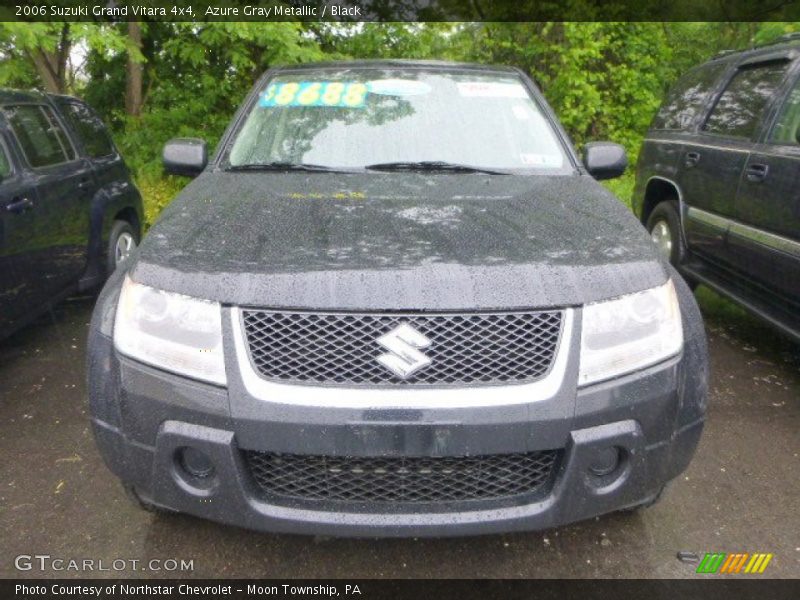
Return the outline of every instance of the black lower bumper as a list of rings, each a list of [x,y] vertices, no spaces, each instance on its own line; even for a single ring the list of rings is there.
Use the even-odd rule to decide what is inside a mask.
[[[350,512],[346,504],[324,503],[316,510],[268,503],[260,498],[232,432],[178,421],[166,421],[161,427],[154,447],[126,444],[120,432],[96,422],[95,430],[98,441],[106,456],[126,456],[128,460],[150,467],[151,489],[139,491],[147,500],[159,506],[234,525],[265,531],[347,536],[421,536],[466,535],[518,530],[531,530],[552,527],[640,504],[657,495],[664,483],[682,471],[691,459],[702,431],[702,420],[677,431],[671,442],[648,446],[640,426],[633,419],[572,431],[554,484],[546,497],[531,503],[495,508],[474,509],[470,502],[451,503],[435,512],[360,511]],[[176,459],[176,452],[185,447],[197,448],[210,458],[215,467],[213,477],[199,482],[185,475]],[[621,448],[623,459],[618,472],[610,480],[591,474],[590,466],[598,453],[609,447]]]
[[[684,311],[684,349],[680,355],[636,373],[583,388],[577,388],[578,331],[572,340],[563,385],[547,400],[503,404],[503,388],[491,390],[493,405],[465,407],[442,406],[412,410],[307,406],[252,398],[236,374],[239,367],[230,362],[227,389],[203,384],[118,357],[109,334],[115,299],[99,303],[90,332],[89,372],[90,406],[98,448],[112,471],[153,505],[257,530],[343,536],[427,536],[464,535],[547,528],[646,503],[658,495],[663,486],[686,468],[697,447],[704,422],[708,365],[704,333],[695,302],[684,285],[679,291]],[[560,458],[544,492],[530,496],[460,500],[425,504],[380,502],[362,503],[316,498],[314,502],[274,500],[256,485],[243,451],[346,457],[452,457],[557,451]],[[185,447],[201,452],[213,463],[213,475],[200,479],[187,475],[178,457]],[[597,475],[596,460],[613,447],[620,461],[611,473]],[[236,353],[226,346],[230,361]]]

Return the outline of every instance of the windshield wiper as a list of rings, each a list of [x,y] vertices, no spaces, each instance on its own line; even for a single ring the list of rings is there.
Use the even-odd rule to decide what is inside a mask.
[[[429,161],[407,162],[397,161],[399,162],[392,162],[378,163],[367,165],[364,168],[368,170],[391,171],[442,171],[468,173],[481,173],[503,175],[509,174],[506,172],[472,166],[441,161]]]
[[[266,163],[252,163],[228,166],[226,170],[231,171],[305,171],[328,172],[342,172],[342,170],[334,167],[307,163],[296,163],[281,161],[275,161]]]

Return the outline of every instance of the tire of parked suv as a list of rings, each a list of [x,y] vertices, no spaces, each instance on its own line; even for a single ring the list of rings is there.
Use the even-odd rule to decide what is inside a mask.
[[[106,262],[107,268],[107,275],[110,275],[127,257],[135,248],[139,243],[138,235],[131,224],[126,221],[120,220],[116,220],[113,224],[109,237]],[[122,250],[123,256],[119,256]]]
[[[654,236],[654,230],[665,227],[671,241],[671,249],[668,260],[677,270],[684,259],[686,255],[686,248],[681,228],[679,216],[675,200],[667,200],[661,202],[654,207],[647,220],[646,227],[651,236]],[[695,288],[697,283],[684,275],[683,276],[692,290]]]

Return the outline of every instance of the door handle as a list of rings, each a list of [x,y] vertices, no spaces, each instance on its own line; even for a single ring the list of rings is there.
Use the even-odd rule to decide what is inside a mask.
[[[745,173],[748,181],[753,182],[759,182],[763,181],[766,177],[768,173],[768,165],[764,164],[750,164],[746,169]]]
[[[24,212],[29,209],[33,207],[33,201],[26,197],[21,198],[14,198],[14,200],[5,207],[7,211],[19,214]]]
[[[91,182],[87,179],[83,179],[78,182],[77,186],[78,188],[83,190],[88,188]]]
[[[695,166],[699,163],[701,156],[699,152],[690,151],[692,152],[687,152],[684,158],[684,163],[687,168],[691,168]]]

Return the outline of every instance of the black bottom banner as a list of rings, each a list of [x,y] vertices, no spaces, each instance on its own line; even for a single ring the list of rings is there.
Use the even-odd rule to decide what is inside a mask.
[[[239,580],[105,580],[99,579],[65,580],[0,580],[0,598],[26,598],[81,599],[85,598],[120,599],[230,598],[235,599],[293,598],[351,598],[355,599],[450,598],[461,600],[500,598],[504,600],[553,599],[561,600],[599,598],[604,599],[669,600],[706,599],[735,600],[741,598],[779,600],[800,598],[800,580],[691,579],[689,580],[387,580]]]

